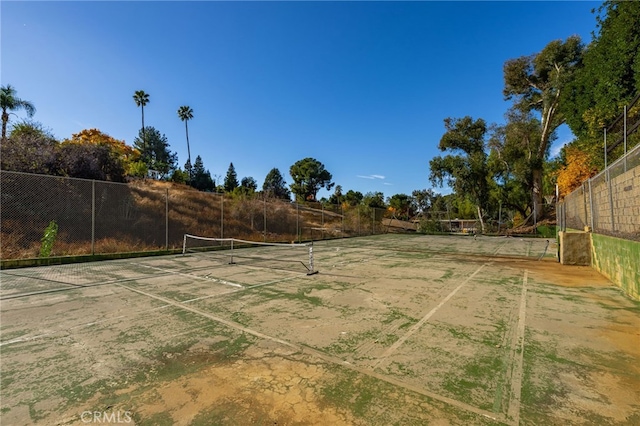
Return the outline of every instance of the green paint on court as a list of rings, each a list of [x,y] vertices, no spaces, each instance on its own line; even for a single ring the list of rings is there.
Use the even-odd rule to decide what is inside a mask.
[[[170,256],[14,270],[0,290],[2,314],[2,342],[25,338],[3,346],[3,422],[54,424],[83,411],[110,407],[132,409],[136,424],[171,424],[186,405],[195,404],[191,424],[240,423],[247,418],[263,423],[297,424],[292,412],[315,414],[314,420],[343,419],[335,424],[513,424],[507,414],[516,411],[524,424],[578,423],[581,419],[600,424],[628,422],[638,417],[638,408],[620,395],[640,396],[637,348],[628,344],[640,326],[640,303],[626,300],[617,289],[592,281],[580,286],[580,269],[567,270],[551,262],[537,261],[547,242],[535,239],[406,235],[380,236],[318,242],[313,246],[318,275],[307,277],[296,268],[270,267],[255,262],[226,265],[219,256]],[[524,352],[519,351],[519,307],[524,306]],[[36,295],[25,295],[25,290],[64,290]],[[528,276],[525,298],[523,294],[523,276]],[[233,287],[222,282],[244,284],[245,288]],[[564,286],[564,276],[571,278],[572,286]],[[511,394],[521,383],[520,396]],[[607,399],[598,389],[607,388]],[[206,393],[213,385],[219,392]],[[72,287],[75,282],[89,287]]]

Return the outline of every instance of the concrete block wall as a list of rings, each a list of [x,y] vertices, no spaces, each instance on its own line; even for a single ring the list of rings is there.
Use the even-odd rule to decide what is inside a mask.
[[[593,226],[593,232],[600,233],[612,234],[635,239],[640,236],[640,167],[636,167],[614,177],[608,181],[605,174],[600,175],[585,183],[571,194],[565,198],[567,226],[576,229],[581,229],[585,226]]]
[[[640,236],[640,167],[637,167],[611,180],[612,181],[613,207],[616,214],[614,215],[617,220],[614,226],[614,231],[626,234],[632,234],[636,233]]]

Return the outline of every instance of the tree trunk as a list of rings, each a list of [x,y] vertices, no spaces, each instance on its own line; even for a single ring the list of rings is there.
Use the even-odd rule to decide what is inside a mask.
[[[533,178],[532,199],[533,207],[535,214],[535,218],[537,222],[542,218],[543,212],[543,202],[542,187],[543,173],[541,169],[536,168],[532,170],[533,174]]]
[[[146,136],[144,122],[144,105],[141,106],[142,116],[142,130],[143,144],[142,161],[146,164],[145,158],[146,154]]]
[[[191,164],[190,157],[190,150],[188,132],[188,120],[185,120],[186,139],[187,143],[188,153],[188,158],[189,164]],[[189,179],[191,182],[191,168],[189,171]]]
[[[6,134],[7,124],[9,117],[8,113],[5,111],[3,111],[2,116],[2,142],[5,142],[6,140]]]
[[[478,218],[479,218],[481,226],[481,233],[484,234],[485,232],[485,226],[483,218],[482,211],[479,205],[477,205]]]

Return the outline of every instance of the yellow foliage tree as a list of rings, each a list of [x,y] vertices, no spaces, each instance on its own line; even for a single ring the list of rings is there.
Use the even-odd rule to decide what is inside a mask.
[[[106,146],[122,160],[126,165],[130,162],[138,161],[140,157],[140,153],[138,150],[127,145],[124,140],[118,140],[99,130],[94,128],[95,129],[85,129],[78,133],[73,134],[71,139],[67,139],[62,143],[90,144],[93,145],[101,145]]]
[[[566,165],[558,170],[557,175],[557,183],[560,197],[564,197],[578,187],[586,180],[595,175],[597,171],[592,165],[588,153],[575,147],[567,146],[565,150]]]
[[[126,180],[126,176],[145,176],[147,167],[140,160],[140,152],[136,149],[129,146],[122,140],[116,139],[97,129],[85,129],[78,133],[73,134],[71,138],[65,140],[58,146],[58,168],[63,175],[88,179],[105,180],[122,182]]]

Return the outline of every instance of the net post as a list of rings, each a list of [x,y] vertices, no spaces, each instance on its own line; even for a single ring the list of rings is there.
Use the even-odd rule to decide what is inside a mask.
[[[231,239],[230,244],[230,259],[229,264],[235,264],[233,257],[233,245],[234,241],[235,240]]]
[[[307,276],[316,274],[319,272],[314,269],[313,246],[313,241],[312,241],[309,246],[309,265],[308,269]]]
[[[187,234],[184,234],[183,241],[183,248],[182,255],[184,256],[186,253],[186,246]]]

